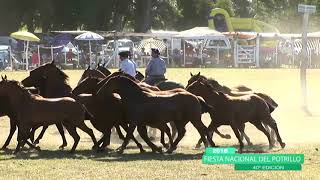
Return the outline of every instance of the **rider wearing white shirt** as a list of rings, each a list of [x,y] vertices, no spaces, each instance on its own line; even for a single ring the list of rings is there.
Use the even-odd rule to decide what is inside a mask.
[[[135,77],[136,73],[135,67],[133,63],[133,62],[128,59],[129,53],[130,52],[121,52],[119,53],[120,59],[120,69],[121,71],[130,75],[133,77]]]

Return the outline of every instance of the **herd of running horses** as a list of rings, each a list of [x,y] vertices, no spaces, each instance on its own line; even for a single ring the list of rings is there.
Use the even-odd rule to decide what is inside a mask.
[[[278,130],[276,121],[272,118],[271,114],[278,105],[272,98],[263,93],[257,93],[244,86],[235,87],[231,89],[225,86],[220,85],[216,80],[205,77],[199,73],[195,75],[191,74],[187,87],[175,82],[166,80],[159,83],[155,86],[151,86],[143,82],[143,75],[139,72],[135,78],[122,72],[112,73],[101,65],[94,69],[87,68],[73,91],[68,82],[68,76],[55,65],[54,61],[45,64],[31,71],[29,76],[20,82],[13,80],[8,80],[5,74],[0,82],[0,115],[10,117],[10,133],[2,148],[6,149],[16,129],[18,128],[17,145],[14,153],[18,153],[25,144],[40,151],[38,144],[49,125],[55,124],[62,138],[63,142],[60,148],[66,147],[67,143],[64,132],[65,127],[74,140],[71,152],[75,151],[80,139],[79,135],[75,129],[79,128],[92,138],[94,151],[105,151],[110,142],[111,130],[115,127],[119,136],[123,141],[122,145],[115,151],[122,154],[130,140],[134,141],[141,152],[145,152],[143,147],[133,134],[136,128],[141,137],[154,152],[163,153],[162,148],[154,144],[148,137],[147,126],[159,129],[161,133],[161,144],[167,149],[166,153],[172,153],[186,133],[185,125],[189,122],[196,128],[201,138],[195,147],[200,148],[202,143],[206,146],[216,146],[212,138],[214,131],[223,138],[229,139],[231,135],[219,133],[218,127],[222,125],[230,125],[240,144],[239,152],[241,153],[244,147],[243,138],[251,145],[250,139],[245,133],[245,123],[250,122],[267,136],[270,148],[274,147],[277,141],[281,147],[285,147]],[[95,129],[104,135],[97,141],[92,129],[85,124],[84,120],[89,120]],[[202,113],[209,113],[211,118],[210,126],[206,127],[201,120]],[[36,139],[34,138],[35,130],[42,126],[42,131]],[[170,141],[165,143],[165,134]],[[123,135],[120,127],[127,132]]]

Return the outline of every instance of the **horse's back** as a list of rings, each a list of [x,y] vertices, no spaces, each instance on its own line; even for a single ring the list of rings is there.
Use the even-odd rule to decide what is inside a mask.
[[[180,88],[184,89],[184,86],[182,84],[172,81],[166,81],[162,82],[158,84],[157,85],[158,88],[163,91],[164,90],[169,90],[173,89]]]

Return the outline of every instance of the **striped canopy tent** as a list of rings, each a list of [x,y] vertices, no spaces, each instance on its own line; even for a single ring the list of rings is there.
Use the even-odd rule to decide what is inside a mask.
[[[138,47],[138,50],[141,51],[143,47],[146,53],[147,52],[151,53],[151,48],[156,48],[160,50],[158,51],[164,51],[167,46],[165,42],[161,40],[153,38],[147,38],[149,39],[145,39],[141,41]]]

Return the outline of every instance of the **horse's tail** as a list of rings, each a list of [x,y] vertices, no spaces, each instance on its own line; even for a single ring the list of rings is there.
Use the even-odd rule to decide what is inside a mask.
[[[197,96],[198,99],[201,105],[201,111],[202,115],[204,113],[209,113],[214,110],[214,108],[205,102],[205,101],[201,96]]]
[[[257,95],[261,97],[267,104],[269,108],[270,113],[272,113],[278,106],[278,104],[269,96],[263,93],[254,93]]]

